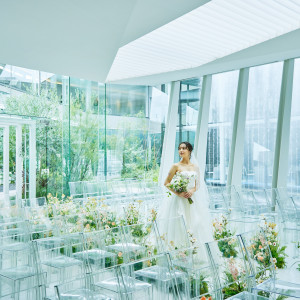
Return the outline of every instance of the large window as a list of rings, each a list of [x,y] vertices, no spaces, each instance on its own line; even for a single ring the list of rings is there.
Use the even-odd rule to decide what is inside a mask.
[[[48,192],[55,195],[68,194],[68,182],[73,181],[81,181],[130,177],[156,179],[158,176],[168,102],[167,94],[155,88],[145,86],[107,85],[96,82],[0,64],[0,106],[3,115],[21,119],[31,119],[37,122],[36,142],[37,156],[37,196],[45,196]],[[23,126],[22,131],[23,184],[22,191],[22,197],[28,197],[29,169],[29,126]],[[15,192],[16,131],[14,126],[10,126],[10,168],[9,178],[12,197]],[[0,129],[0,174],[3,174],[3,130]],[[3,185],[3,180],[0,176],[0,185]],[[0,186],[0,200],[2,195]]]
[[[300,78],[300,59],[296,59],[294,68],[293,89],[292,99],[291,120],[290,134],[289,155],[289,165],[288,172],[287,185],[292,192],[300,192],[300,84],[299,86]]]
[[[213,75],[212,80],[212,84],[210,105],[207,144],[206,167],[205,177],[208,184],[218,184],[225,185],[227,180],[230,151],[232,136],[232,129],[234,114],[239,72],[237,71],[236,71]]]
[[[270,64],[251,68],[249,75],[247,110],[245,134],[244,159],[243,170],[243,186],[253,188],[262,188],[271,187],[275,145],[278,112],[283,64],[282,62]]]
[[[185,80],[181,82],[179,103],[178,110],[178,119],[176,139],[176,150],[177,146],[180,142],[187,141],[194,145],[197,123],[199,106],[202,86],[202,78],[193,78],[195,79]],[[179,157],[177,151],[175,151],[175,161],[179,161]]]

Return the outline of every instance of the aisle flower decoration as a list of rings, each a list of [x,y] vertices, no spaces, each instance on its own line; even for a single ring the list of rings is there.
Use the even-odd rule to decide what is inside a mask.
[[[227,218],[223,215],[222,215],[220,220],[216,219],[215,219],[213,223],[213,227],[214,231],[213,236],[215,240],[219,241],[218,244],[219,249],[223,254],[223,256],[228,258],[237,256],[237,251],[236,249],[237,245],[237,241],[234,235],[228,227],[228,222]],[[230,238],[231,236],[231,239],[227,239]]]
[[[276,223],[268,222],[264,218],[264,222],[261,226],[262,232],[257,234],[252,241],[251,249],[254,256],[257,262],[262,266],[267,267],[270,263],[271,257],[267,247],[268,243],[272,256],[273,262],[276,268],[283,269],[286,265],[286,256],[287,258],[286,250],[287,246],[281,246],[278,236],[278,231],[276,231],[276,227],[277,227]]]
[[[224,297],[225,299],[240,293],[246,290],[247,285],[246,282],[246,272],[241,262],[240,263],[233,257],[228,258],[230,259],[226,259],[224,275],[225,275],[225,280],[226,284],[223,290]]]
[[[132,203],[128,204],[128,205],[125,209],[125,219],[122,219],[120,223],[122,224],[120,225],[131,225],[138,224],[140,219],[139,204],[141,204],[135,201]]]

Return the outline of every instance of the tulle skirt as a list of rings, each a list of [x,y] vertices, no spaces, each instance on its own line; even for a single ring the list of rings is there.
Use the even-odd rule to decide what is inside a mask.
[[[188,232],[191,232],[191,236],[189,233],[188,235],[191,240],[194,239],[192,245],[196,246],[201,257],[202,255],[204,260],[206,260],[206,253],[204,245],[207,242],[213,241],[212,221],[210,215],[208,207],[208,197],[206,192],[200,189],[194,193],[192,197],[193,203],[189,204],[188,200],[173,194],[173,195],[164,200],[159,209],[158,216],[158,220],[163,219],[171,221],[166,221],[163,230],[166,235],[167,233],[167,240],[180,247],[185,243],[187,234],[182,228],[181,224],[174,222],[174,218],[181,216],[183,217],[186,228]]]

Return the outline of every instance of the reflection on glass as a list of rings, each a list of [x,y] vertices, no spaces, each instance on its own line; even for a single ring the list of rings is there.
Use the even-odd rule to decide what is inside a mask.
[[[215,184],[220,185],[225,185],[227,180],[230,152],[232,137],[232,130],[235,106],[238,81],[239,71],[233,71],[231,72],[217,74],[212,76],[212,82],[210,106],[207,142],[206,164],[205,177],[207,183],[213,185]]]
[[[251,188],[263,188],[270,187],[272,183],[272,175],[276,134],[277,122],[283,63],[276,63],[250,68],[249,79],[245,136],[243,175],[243,186]]]
[[[195,137],[196,130],[197,126],[198,113],[200,100],[202,85],[202,78],[192,78],[194,79],[185,80],[181,82],[181,86],[179,103],[178,110],[178,119],[176,139],[176,145],[183,141],[187,141],[194,145]],[[175,150],[175,161],[178,161],[179,159],[178,153]]]
[[[296,59],[295,61],[294,72],[293,87],[292,102],[291,115],[290,134],[289,157],[289,162],[287,184],[288,188],[293,192],[300,192],[300,85],[298,84],[300,80],[300,59]]]
[[[146,178],[157,180],[164,134],[164,127],[168,106],[168,97],[166,93],[154,88],[143,86],[107,85],[96,82],[16,67],[0,63],[0,108],[3,114],[12,118],[31,119],[37,123],[36,139],[37,159],[37,196],[44,196],[49,193],[59,196],[63,194],[68,195],[69,191],[68,182],[73,181],[89,181],[105,179],[133,177],[138,178]],[[22,145],[23,175],[22,198],[29,197],[29,127],[25,124],[22,128]],[[16,133],[15,126],[10,126],[10,196],[13,197],[16,191],[15,172],[16,148]],[[3,129],[0,133],[0,169],[3,169]],[[3,185],[3,178],[0,178],[0,184]],[[2,196],[0,191],[0,201]]]

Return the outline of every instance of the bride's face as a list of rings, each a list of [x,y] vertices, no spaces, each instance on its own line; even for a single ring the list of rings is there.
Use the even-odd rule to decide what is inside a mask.
[[[179,154],[181,158],[189,158],[190,156],[190,152],[185,144],[183,143],[184,144],[180,144],[178,148]]]

